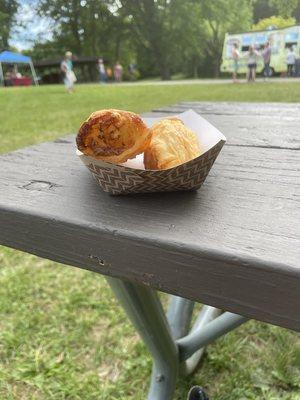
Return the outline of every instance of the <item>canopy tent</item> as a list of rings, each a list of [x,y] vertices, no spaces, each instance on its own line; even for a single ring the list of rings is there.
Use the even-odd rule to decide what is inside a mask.
[[[38,85],[38,81],[36,73],[33,65],[32,60],[30,57],[22,55],[22,54],[15,53],[8,51],[3,51],[0,55],[0,79],[3,84],[4,80],[4,76],[3,73],[2,64],[6,63],[7,64],[29,64],[35,84]]]

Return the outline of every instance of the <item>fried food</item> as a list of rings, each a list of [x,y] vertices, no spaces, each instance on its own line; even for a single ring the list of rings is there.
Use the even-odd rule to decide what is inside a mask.
[[[151,137],[151,133],[140,117],[136,114],[132,112],[110,109],[93,112],[90,116],[80,127],[76,140],[78,149],[85,154],[94,158],[117,164],[123,163],[141,153],[148,147]]]
[[[191,130],[187,128],[181,120],[177,118],[168,118],[160,121],[151,128],[152,137],[149,147],[145,150],[144,157],[144,164],[146,169],[168,169],[184,163],[199,156],[202,152],[200,148],[198,138]]]

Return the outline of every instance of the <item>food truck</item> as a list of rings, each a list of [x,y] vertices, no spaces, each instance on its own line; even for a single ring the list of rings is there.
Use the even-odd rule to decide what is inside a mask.
[[[237,44],[240,55],[238,73],[246,73],[247,67],[247,54],[250,45],[253,45],[256,50],[260,53],[264,47],[265,43],[269,40],[272,52],[271,57],[270,66],[272,74],[278,74],[285,73],[287,70],[286,57],[288,48],[293,48],[295,52],[298,63],[300,62],[300,26],[296,25],[280,29],[273,28],[263,31],[253,31],[242,33],[237,33],[233,34],[227,33],[225,36],[222,55],[221,72],[233,73],[233,69],[232,50],[233,44]],[[262,57],[258,57],[257,64],[257,72],[262,73],[264,66]]]

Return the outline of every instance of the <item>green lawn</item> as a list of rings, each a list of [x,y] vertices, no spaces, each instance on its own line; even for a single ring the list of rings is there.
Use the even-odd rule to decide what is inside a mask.
[[[151,367],[151,361],[144,346],[141,342],[101,276],[89,272],[67,267],[47,260],[2,247],[0,251],[0,399],[6,400],[97,400],[141,400],[145,398]],[[90,112],[103,107],[125,108],[140,112],[185,100],[238,101],[300,101],[300,83],[248,85],[199,85],[107,87],[92,85],[77,86],[75,95],[66,95],[61,86],[0,90],[0,148],[3,152],[76,131],[80,123]],[[300,400],[300,345],[299,334],[284,329],[252,321],[209,346],[201,367],[195,375],[180,382],[176,394],[176,400],[185,400],[188,389],[192,384],[202,384],[207,388],[212,400],[276,400]]]
[[[81,122],[94,110],[111,107],[126,109],[138,112],[147,111],[157,107],[173,104],[185,100],[226,101],[269,101],[300,102],[300,82],[293,83],[258,83],[250,85],[242,84],[236,85],[230,84],[207,84],[160,86],[119,86],[82,85],[76,87],[76,92],[72,95],[67,95],[62,86],[46,86],[38,88],[20,88],[0,89],[0,152],[4,152],[30,144],[51,139],[61,135],[76,132]]]

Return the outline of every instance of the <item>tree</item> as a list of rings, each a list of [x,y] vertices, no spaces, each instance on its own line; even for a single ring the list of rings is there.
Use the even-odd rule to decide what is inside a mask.
[[[142,47],[142,53],[148,54],[148,58],[156,64],[162,79],[169,79],[172,71],[174,71],[176,65],[182,59],[182,51],[187,38],[187,32],[190,27],[191,18],[192,13],[189,7],[193,2],[189,0],[120,0],[122,7],[120,12],[127,16],[131,22],[131,27],[135,43],[137,48]]]
[[[295,24],[296,23],[295,18],[292,17],[286,18],[279,16],[273,16],[268,18],[262,19],[256,24],[252,26],[252,30],[265,30],[272,26],[273,27],[280,28],[284,28]]]
[[[123,15],[127,15],[132,22],[132,27],[133,39],[137,47],[142,47],[142,53],[150,53],[150,58],[154,58],[159,68],[162,79],[168,79],[170,76],[170,64],[169,60],[172,49],[166,47],[169,41],[170,31],[169,24],[166,20],[168,14],[170,5],[165,2],[165,7],[162,1],[156,3],[152,0],[121,0],[122,7],[120,11]]]
[[[173,73],[183,72],[188,76],[197,76],[199,72],[206,75],[218,76],[225,33],[243,32],[251,29],[253,21],[253,8],[255,12],[256,23],[261,16],[269,15],[270,10],[275,10],[274,0],[220,0],[216,1],[208,0],[37,0],[39,13],[53,20],[53,41],[45,43],[38,43],[34,48],[34,52],[39,56],[60,55],[67,50],[71,50],[75,55],[102,56],[111,63],[119,59],[125,67],[131,62],[136,62],[143,77],[160,75],[164,79],[169,79]],[[294,0],[286,0],[290,5]],[[276,0],[277,7],[280,1]]]
[[[60,55],[67,50],[71,50],[75,56],[94,56],[104,58],[106,62],[112,65],[116,60],[121,59],[122,63],[129,64],[133,56],[134,50],[131,41],[130,23],[126,17],[118,12],[118,7],[114,7],[114,0],[91,0],[87,1],[83,0],[38,0],[38,13],[42,16],[46,17],[53,21],[53,28],[54,36],[52,40],[54,49],[50,48],[50,43],[38,44],[34,47],[33,56],[36,54],[38,56],[49,49],[52,56],[54,50]],[[94,75],[96,70],[94,68],[90,70],[90,75]]]
[[[253,3],[253,21],[255,24],[260,20],[276,14],[277,12],[276,8],[272,5],[270,4],[270,0],[255,0]]]
[[[218,76],[220,67],[222,48],[226,31],[231,33],[250,30],[252,19],[252,5],[251,1],[245,0],[235,1],[237,0],[220,0],[216,1],[206,0],[199,0],[199,3],[202,9],[202,14],[204,19],[203,23],[205,28],[206,34],[205,46],[207,57],[210,59],[213,70],[214,76]]]
[[[198,1],[182,1],[180,5],[172,15],[177,28],[174,32],[172,38],[175,44],[175,55],[172,61],[172,65],[176,72],[184,73],[185,76],[197,78],[199,75],[199,71],[205,60],[205,51],[206,31],[205,24],[203,24],[203,19],[202,10]]]
[[[270,5],[274,6],[276,9],[279,15],[285,18],[293,17],[292,16],[295,10],[299,7],[300,7],[300,1],[298,0],[269,0]]]
[[[9,46],[9,40],[11,32],[12,27],[15,21],[15,16],[17,12],[19,4],[20,3],[16,0],[0,0],[0,49],[7,49]]]

